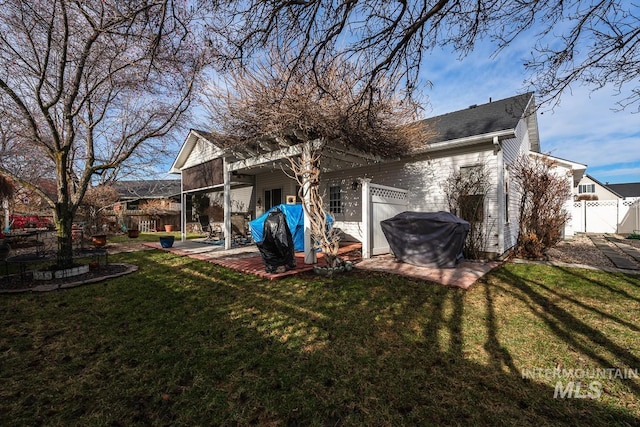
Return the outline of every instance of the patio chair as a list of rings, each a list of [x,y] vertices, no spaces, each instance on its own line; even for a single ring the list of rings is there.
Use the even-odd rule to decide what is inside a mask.
[[[208,215],[200,215],[199,220],[203,233],[207,234],[206,240],[219,240],[220,238],[221,231],[219,227],[215,227],[210,223]]]

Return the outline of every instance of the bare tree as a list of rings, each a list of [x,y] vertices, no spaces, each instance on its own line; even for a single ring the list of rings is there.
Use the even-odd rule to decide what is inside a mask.
[[[562,173],[553,160],[544,156],[521,156],[513,166],[514,173],[512,175],[521,195],[519,213],[519,232],[516,247],[516,253],[524,257],[537,259],[542,258],[547,250],[559,242],[562,237],[562,229],[570,217],[565,205],[572,195],[569,177]]]
[[[296,68],[287,68],[286,61],[278,61],[271,58],[270,66],[262,66],[252,72],[246,71],[235,74],[224,86],[214,86],[209,96],[211,122],[217,125],[218,141],[230,148],[243,148],[259,153],[266,141],[272,141],[274,146],[289,146],[301,143],[309,143],[299,158],[290,158],[291,175],[300,185],[305,213],[311,222],[312,239],[325,253],[330,264],[337,262],[338,234],[329,224],[323,198],[319,188],[324,149],[328,144],[339,145],[347,151],[356,150],[381,156],[398,156],[406,152],[415,144],[425,141],[426,132],[423,127],[413,124],[417,116],[417,106],[395,95],[392,84],[380,84],[374,92],[375,96],[366,102],[362,101],[362,91],[367,89],[357,81],[358,69],[347,63],[338,65],[334,62],[324,67],[321,75],[315,76],[301,64]]]
[[[191,103],[199,77],[207,60],[202,50],[194,9],[185,2],[169,0],[112,1],[24,0],[6,0],[0,6],[0,104],[3,108],[3,118],[9,120],[13,139],[4,149],[0,170],[21,185],[39,192],[53,208],[58,232],[59,265],[70,265],[72,256],[71,231],[74,216],[93,178],[119,167],[132,158],[136,152],[162,142],[180,122]],[[36,180],[44,177],[56,180],[57,194],[52,198],[39,189]]]
[[[77,211],[84,217],[87,222],[88,230],[94,233],[100,233],[102,230],[102,226],[106,221],[105,211],[113,208],[120,198],[118,193],[111,185],[99,185],[88,188]]]
[[[471,259],[482,259],[487,253],[487,239],[494,224],[485,214],[486,206],[486,200],[491,189],[491,181],[486,164],[475,166],[452,171],[445,181],[443,187],[446,199],[449,206],[450,212],[469,222],[470,228],[463,249],[465,257]]]
[[[432,1],[402,0],[360,0],[340,1],[326,0],[280,1],[251,0],[247,1],[209,2],[221,8],[211,21],[211,28],[228,59],[246,61],[255,56],[261,56],[265,48],[295,53],[288,65],[294,67],[311,60],[316,77],[321,75],[320,68],[331,61],[356,60],[362,67],[358,79],[372,92],[378,81],[392,75],[411,92],[418,86],[421,63],[431,49],[443,46],[451,47],[462,56],[471,51],[478,40],[488,38],[496,42],[496,52],[519,39],[531,40],[532,57],[525,64],[533,74],[530,82],[536,86],[539,100],[557,100],[572,83],[585,84],[597,89],[607,83],[616,85],[618,89],[631,88],[632,94],[619,104],[640,106],[640,88],[638,84],[640,69],[640,15],[635,2],[590,0],[551,0],[545,1],[511,0],[478,1],[466,0],[436,0]]]

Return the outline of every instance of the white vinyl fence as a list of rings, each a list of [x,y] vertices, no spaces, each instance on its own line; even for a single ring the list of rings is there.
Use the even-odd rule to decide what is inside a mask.
[[[572,216],[573,228],[574,232],[600,233],[616,233],[625,234],[640,230],[640,198],[631,199],[584,201],[574,202]]]

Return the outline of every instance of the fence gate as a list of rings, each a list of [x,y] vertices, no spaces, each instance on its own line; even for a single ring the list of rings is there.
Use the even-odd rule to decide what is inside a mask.
[[[598,233],[630,233],[640,229],[640,199],[619,199],[615,200],[606,200],[582,201],[574,202],[574,206],[572,216],[573,228],[575,232]]]
[[[389,245],[382,231],[380,224],[381,221],[392,217],[399,213],[406,211],[408,206],[408,191],[402,189],[378,185],[374,184],[370,184],[371,221],[370,224],[372,248],[370,253],[373,255],[385,254],[390,252]]]

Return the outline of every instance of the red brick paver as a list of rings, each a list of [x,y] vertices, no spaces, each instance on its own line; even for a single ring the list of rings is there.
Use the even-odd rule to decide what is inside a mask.
[[[454,268],[436,268],[420,267],[398,261],[391,255],[383,255],[361,260],[361,243],[351,243],[340,247],[340,254],[343,259],[357,261],[356,268],[364,270],[385,272],[461,288],[467,289],[481,277],[502,263],[499,262],[463,262]],[[304,258],[303,253],[296,253],[297,268],[280,273],[267,273],[261,257],[255,246],[234,249],[227,251],[202,243],[186,241],[188,242],[176,242],[172,248],[162,248],[159,243],[145,243],[146,246],[208,262],[248,274],[256,275],[269,280],[277,279],[313,270],[313,265],[304,264]],[[321,266],[325,265],[323,257],[319,252],[317,265]]]
[[[304,254],[299,251],[295,255],[297,267],[281,273],[267,273],[261,256],[255,246],[234,249],[230,251],[223,251],[218,248],[212,248],[205,244],[197,244],[198,246],[191,244],[182,245],[178,244],[171,248],[162,248],[159,243],[152,242],[144,244],[147,246],[167,251],[177,255],[188,256],[194,259],[208,262],[248,274],[256,275],[266,279],[273,280],[313,270],[314,265],[304,264]],[[361,247],[361,243],[348,243],[340,246],[339,253],[343,259],[352,260],[359,257]],[[317,265],[322,266],[326,265],[322,253],[318,253],[317,256],[318,261]]]
[[[467,289],[484,275],[501,264],[501,262],[494,261],[490,262],[474,262],[466,261],[459,264],[454,268],[439,268],[421,267],[397,261],[392,255],[383,255],[368,259],[363,260],[357,264],[357,268],[367,270],[384,272],[397,274],[413,278],[425,280],[442,284],[448,286],[452,286]]]

